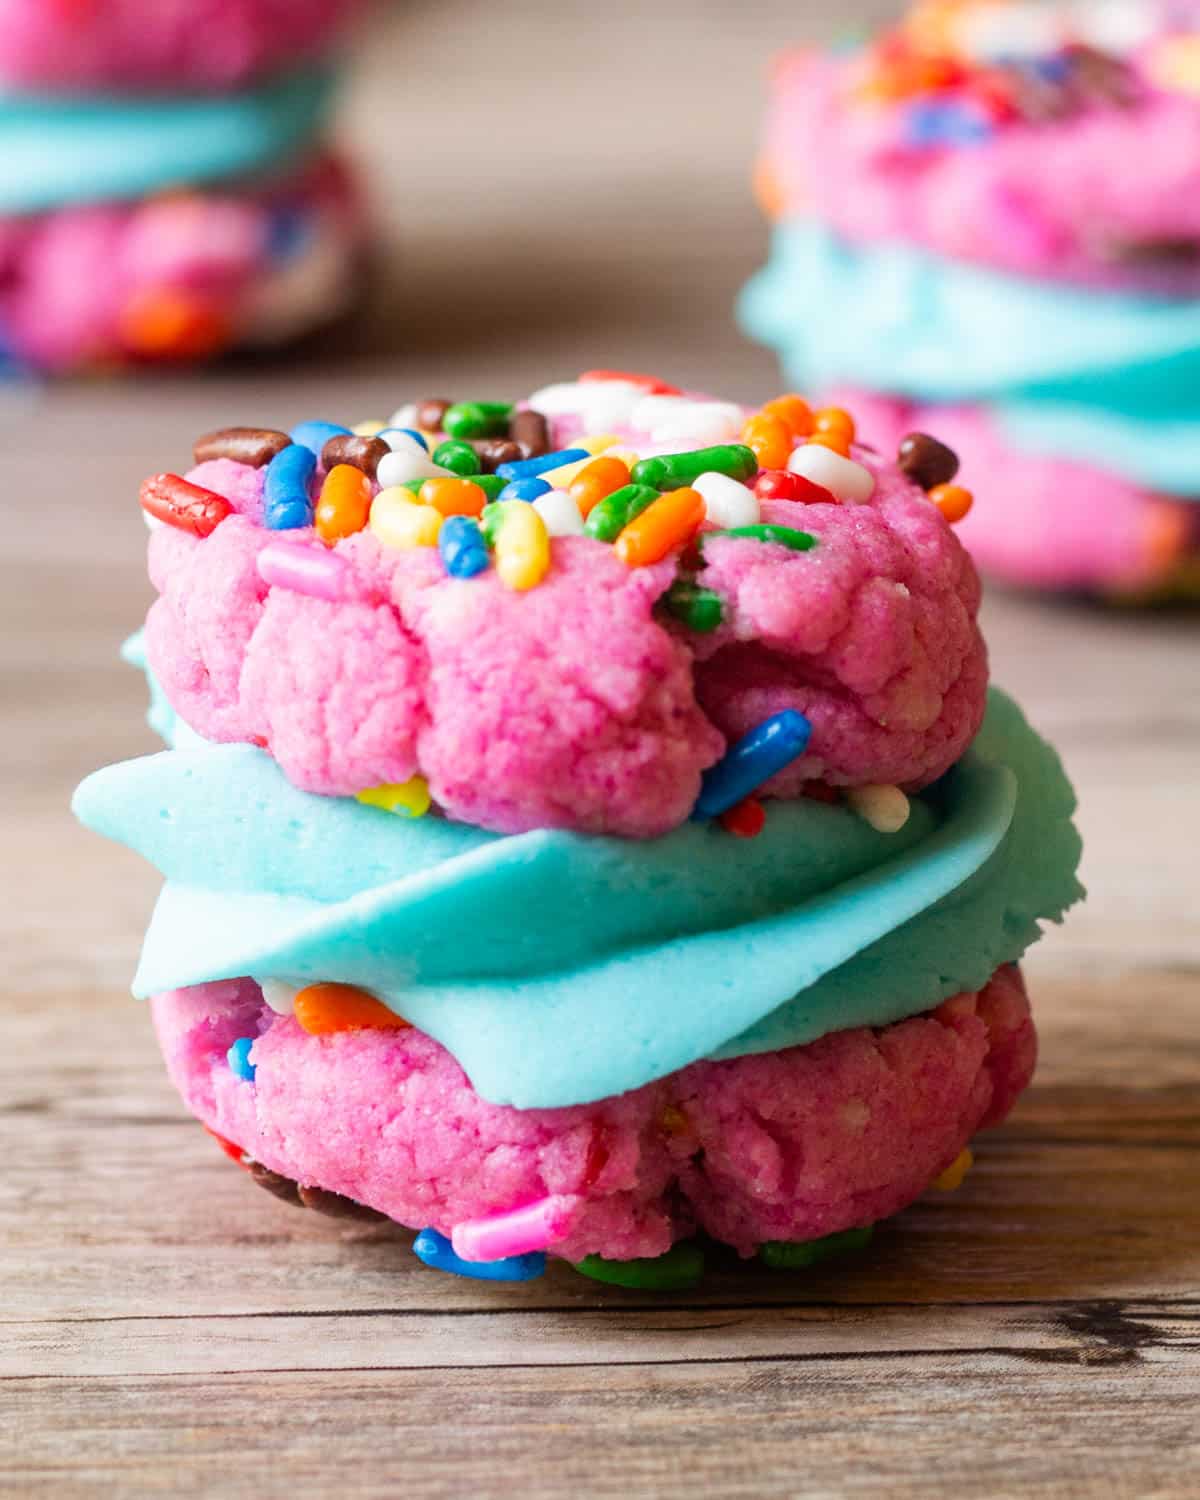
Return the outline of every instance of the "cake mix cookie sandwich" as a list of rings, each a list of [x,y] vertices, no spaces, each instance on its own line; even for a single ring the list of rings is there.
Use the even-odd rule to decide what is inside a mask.
[[[248,426],[203,435],[187,465],[143,484],[156,601],[130,654],[147,665],[167,751],[96,773],[76,794],[81,820],[144,854],[166,877],[134,986],[150,1002],[167,1067],[187,1106],[255,1180],[297,1205],[397,1220],[427,1264],[478,1278],[524,1279],[555,1257],[600,1280],[635,1286],[687,1286],[701,1274],[706,1239],[787,1268],[864,1242],[875,1223],[966,1172],[974,1132],[1003,1120],[1033,1073],[1036,1034],[1017,961],[1079,895],[1072,793],[1056,757],[988,678],[975,569],[950,524],[970,498],[956,482],[925,485],[857,440],[853,415],[786,395],[752,411],[638,374],[596,370],[517,400],[424,398],[381,420],[342,425],[325,412],[286,431]]]
[[[0,28],[0,264],[0,350],[20,365],[55,372],[208,357],[233,348],[273,346],[334,317],[346,304],[361,266],[364,227],[359,195],[345,168],[323,142],[333,87],[331,65],[302,55],[326,30],[307,23],[289,35],[302,54],[292,57],[252,44],[277,6],[248,0],[227,6],[117,4],[89,9],[77,35],[58,6],[7,6]],[[195,68],[197,58],[238,58],[287,67],[223,93],[195,90],[214,81]],[[73,38],[46,58],[63,62],[64,75],[42,77],[16,41],[42,32],[53,21]],[[144,56],[126,38],[138,14],[145,20],[144,57],[162,64],[131,93],[117,64]],[[212,12],[213,27],[197,27],[196,11]],[[233,33],[244,41],[225,50],[221,39]],[[228,31],[215,23],[226,12]]]
[[[860,50],[785,56],[775,71],[758,179],[762,199],[775,224],[770,262],[746,290],[740,307],[744,327],[779,351],[789,375],[858,410],[867,437],[891,453],[909,433],[936,433],[968,465],[977,502],[960,535],[983,567],[1016,583],[1121,595],[1167,589],[1194,574],[1200,542],[1200,6],[1168,0],[1054,6],[1006,0],[933,0]]]

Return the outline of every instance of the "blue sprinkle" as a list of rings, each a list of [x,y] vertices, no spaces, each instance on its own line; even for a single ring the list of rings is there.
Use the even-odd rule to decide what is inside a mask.
[[[905,144],[915,148],[927,148],[977,145],[991,138],[994,132],[992,124],[980,110],[966,101],[932,99],[911,106],[905,118]]]
[[[502,502],[511,500],[531,502],[543,494],[550,492],[552,487],[546,480],[536,477],[511,480],[498,494],[497,500]]]
[[[500,464],[495,471],[498,476],[506,480],[515,480],[533,477],[567,464],[591,457],[587,450],[580,448],[572,448],[542,455],[529,459]]]
[[[250,1062],[249,1054],[256,1038],[242,1037],[235,1041],[227,1051],[227,1062],[232,1072],[244,1081],[253,1082],[257,1072],[256,1065]]]
[[[336,424],[320,421],[307,421],[299,424],[289,433],[293,443],[309,449],[318,459],[326,443],[333,437],[350,435],[350,429]]]
[[[545,1252],[539,1251],[489,1262],[465,1261],[455,1254],[450,1241],[431,1227],[418,1232],[413,1244],[413,1251],[422,1262],[433,1269],[473,1279],[512,1282],[532,1280],[544,1273],[546,1260]]]
[[[419,430],[402,427],[389,427],[381,430],[377,435],[382,440],[389,443],[389,434],[402,433],[417,443],[424,452],[429,453],[429,446],[426,438]]]
[[[308,214],[296,207],[283,207],[274,211],[269,217],[267,229],[267,253],[274,260],[286,260],[297,256],[312,238],[312,221]]]
[[[438,547],[446,572],[455,577],[470,578],[487,569],[490,561],[487,546],[477,522],[466,515],[452,515],[443,522],[438,538]]]
[[[731,747],[717,764],[703,775],[701,792],[692,813],[694,821],[716,817],[735,806],[804,752],[812,734],[812,724],[803,714],[789,708],[764,720]]]
[[[277,530],[291,529],[312,524],[312,507],[307,486],[317,466],[317,457],[309,447],[294,443],[275,456],[267,466],[264,482],[264,520],[268,529]]]

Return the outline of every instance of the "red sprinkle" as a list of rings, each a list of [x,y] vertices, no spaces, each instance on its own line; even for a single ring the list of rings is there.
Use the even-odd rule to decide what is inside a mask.
[[[800,475],[786,470],[770,469],[761,471],[754,484],[755,495],[761,500],[784,500],[805,503],[840,503],[832,492]]]
[[[175,474],[158,474],[147,479],[141,487],[140,498],[143,509],[154,518],[200,538],[208,537],[221,522],[233,513],[233,508],[227,500],[214,492],[193,484]]]
[[[618,381],[640,386],[647,394],[664,395],[682,395],[681,389],[654,376],[642,373],[602,369],[594,369],[582,373],[579,378],[580,383],[591,383],[607,381]]]
[[[246,1167],[245,1154],[241,1147],[216,1132],[206,1125],[203,1125],[205,1130],[216,1142],[224,1153],[241,1166]]]
[[[758,836],[764,828],[766,819],[765,810],[761,802],[756,797],[748,797],[719,816],[721,825],[728,832],[740,838],[752,838]]]

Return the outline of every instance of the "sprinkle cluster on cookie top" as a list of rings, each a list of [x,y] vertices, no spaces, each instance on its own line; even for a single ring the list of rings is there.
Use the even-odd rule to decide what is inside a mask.
[[[985,142],[1007,126],[1057,124],[1093,109],[1127,109],[1154,90],[1200,94],[1200,41],[1194,9],[1138,0],[1081,0],[1054,6],[1031,0],[925,0],[869,48],[854,79],[855,95],[862,101],[899,110],[904,143],[910,147],[970,146]]]
[[[910,434],[892,464],[857,443],[853,416],[786,394],[753,411],[628,372],[595,370],[517,402],[429,399],[404,405],[388,422],[305,421],[289,431],[231,427],[199,439],[191,475],[159,474],[144,483],[141,504],[155,528],[150,573],[161,595],[147,622],[150,663],[183,718],[205,737],[263,744],[297,785],[414,814],[435,805],[449,816],[506,832],[546,826],[652,837],[693,816],[725,817],[739,833],[762,825],[752,794],[846,796],[880,827],[903,823],[908,791],[934,780],[960,755],[979,725],[986,679],[974,570],[947,527],[971,506],[952,452],[927,434]]]

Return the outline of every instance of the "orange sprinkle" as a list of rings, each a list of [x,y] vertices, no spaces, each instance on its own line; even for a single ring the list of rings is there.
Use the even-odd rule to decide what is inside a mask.
[[[444,516],[459,514],[478,518],[488,500],[484,490],[467,478],[436,477],[426,480],[421,486],[418,497],[420,502],[436,509]]]
[[[748,419],[742,430],[741,441],[753,451],[763,469],[777,470],[785,468],[794,446],[792,432],[786,422],[777,416],[760,412]]]
[[[362,530],[368,522],[372,497],[371,482],[361,470],[346,463],[335,467],[327,474],[314,515],[314,526],[318,535],[329,547],[339,540]]]
[[[812,444],[824,447],[844,457],[850,458],[851,454],[850,440],[839,433],[833,432],[816,432],[808,441]]]
[[[938,508],[948,523],[954,524],[963,519],[973,507],[974,499],[972,492],[956,484],[944,484],[933,488],[928,493],[928,497]]]
[[[662,495],[623,529],[614,544],[617,555],[630,567],[642,566],[658,562],[674,549],[687,543],[703,523],[706,513],[705,498],[692,488],[684,487]]]
[[[624,487],[630,483],[630,467],[620,459],[609,456],[599,456],[577,473],[568,490],[570,497],[577,505],[585,519],[595,505],[615,491]]]
[[[849,443],[853,442],[857,434],[855,419],[842,408],[823,408],[814,413],[813,418],[815,432],[819,435],[835,434],[843,438]]]
[[[762,414],[776,417],[787,426],[794,439],[808,438],[814,430],[814,415],[808,403],[797,394],[787,394],[767,402],[762,408]]]
[[[163,360],[207,358],[217,353],[229,340],[230,328],[228,316],[208,299],[197,294],[169,288],[146,289],[134,296],[120,313],[119,333],[126,347],[140,356]]]
[[[314,1035],[327,1035],[345,1031],[372,1028],[403,1029],[410,1024],[369,993],[352,985],[330,982],[313,984],[298,992],[294,1001],[294,1013],[303,1030]]]

